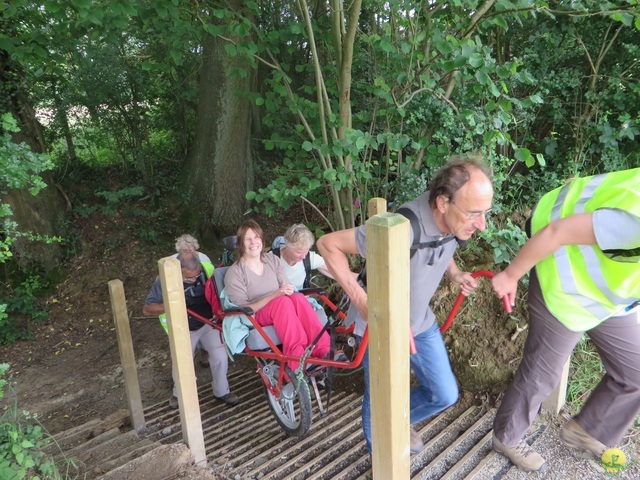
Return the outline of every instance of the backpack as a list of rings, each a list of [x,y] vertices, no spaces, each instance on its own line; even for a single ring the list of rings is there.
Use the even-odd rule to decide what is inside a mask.
[[[409,220],[413,233],[413,242],[410,248],[410,260],[415,255],[418,250],[426,248],[432,248],[434,249],[445,244],[455,239],[461,247],[466,247],[466,241],[461,240],[454,236],[450,236],[442,238],[436,238],[423,242],[418,242],[421,233],[419,220],[414,212],[408,208],[404,207],[401,207],[395,212],[400,214]],[[358,276],[358,281],[364,286],[366,286],[366,262]],[[434,250],[428,263],[429,266],[433,265],[435,258],[435,250]]]
[[[461,240],[454,236],[451,236],[424,242],[416,243],[418,238],[420,238],[420,226],[418,218],[413,211],[405,207],[401,207],[395,212],[400,214],[409,220],[413,231],[413,243],[411,246],[410,258],[412,258],[418,250],[425,248],[436,248],[454,239],[456,240],[461,247],[466,247],[466,241]],[[433,255],[429,262],[429,265],[433,265]]]
[[[311,288],[310,279],[311,268],[310,259],[310,250],[303,260],[303,264],[305,271],[305,279],[303,284],[303,288]],[[279,236],[274,239],[272,244],[271,251],[275,256],[281,257],[280,252],[281,248],[285,245],[285,241],[283,236]]]

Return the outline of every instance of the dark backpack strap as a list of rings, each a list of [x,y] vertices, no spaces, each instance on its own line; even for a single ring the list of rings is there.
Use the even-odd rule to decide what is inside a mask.
[[[415,213],[411,210],[405,207],[401,207],[395,212],[404,216],[409,220],[413,231],[413,241],[410,250],[411,248],[410,259],[414,256],[417,250],[428,248],[434,249],[443,245],[455,239],[462,247],[466,246],[466,241],[462,241],[454,236],[449,236],[424,242],[418,242],[421,235],[419,221]],[[433,265],[435,258],[435,251],[433,251],[431,257],[427,265]]]
[[[309,288],[311,287],[310,280],[311,266],[310,261],[310,251],[309,251],[303,260],[303,264],[305,271],[305,278],[303,286],[303,288]]]
[[[271,252],[278,257],[280,257],[280,248],[276,247],[271,249]]]
[[[454,236],[449,236],[438,239],[425,242],[418,242],[421,236],[421,233],[419,219],[413,211],[405,207],[400,207],[396,212],[407,218],[410,222],[413,233],[413,241],[410,250],[410,260],[419,249],[430,248],[434,249],[456,239],[459,246],[466,247],[466,241],[461,240]],[[358,276],[358,280],[362,285],[366,285],[366,262]],[[434,250],[428,263],[428,265],[433,265],[435,258],[435,250]]]
[[[415,255],[417,249],[416,247],[416,243],[420,237],[420,230],[419,221],[417,217],[413,211],[405,207],[401,207],[395,212],[400,214],[409,220],[413,233],[413,242],[411,246],[410,259]]]

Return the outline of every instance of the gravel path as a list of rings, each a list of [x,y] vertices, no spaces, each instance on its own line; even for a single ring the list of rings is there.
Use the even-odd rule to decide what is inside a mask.
[[[546,414],[539,415],[530,431],[534,432],[532,447],[547,460],[547,466],[544,472],[538,473],[530,473],[524,472],[512,466],[504,456],[497,454],[487,463],[486,468],[473,480],[487,480],[496,478],[513,480],[520,479],[544,479],[548,480],[585,479],[614,479],[635,480],[640,478],[640,439],[632,433],[625,438],[619,447],[627,456],[627,469],[614,473],[607,473],[602,466],[588,455],[565,447],[559,439],[559,430],[569,416],[562,412],[558,415]]]

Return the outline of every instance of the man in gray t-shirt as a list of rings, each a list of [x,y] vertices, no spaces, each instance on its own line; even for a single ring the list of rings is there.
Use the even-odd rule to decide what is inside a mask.
[[[490,210],[493,194],[489,171],[479,158],[466,158],[454,157],[435,175],[428,192],[403,206],[411,211],[419,223],[420,238],[415,240],[412,228],[412,245],[430,243],[428,247],[414,250],[410,260],[410,322],[417,350],[411,357],[411,365],[420,385],[411,389],[410,397],[410,423],[414,424],[442,411],[457,401],[458,390],[442,337],[429,303],[445,272],[449,275],[452,282],[460,286],[463,294],[468,295],[476,288],[477,283],[470,273],[461,271],[452,259],[459,240],[467,240],[477,231],[486,229],[486,215]],[[318,248],[334,277],[349,296],[358,313],[356,334],[362,335],[367,319],[367,293],[350,274],[346,253],[366,255],[366,228],[362,227],[326,234],[318,240]],[[362,411],[362,423],[367,446],[371,452],[371,432],[368,351],[362,360],[365,373],[365,388]],[[411,428],[411,454],[417,453],[424,448],[419,434]]]

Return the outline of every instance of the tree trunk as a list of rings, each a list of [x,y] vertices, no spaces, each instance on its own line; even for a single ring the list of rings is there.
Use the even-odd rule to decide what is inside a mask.
[[[67,153],[70,164],[74,165],[78,162],[75,146],[68,119],[68,109],[66,104],[64,104],[60,96],[56,93],[54,93],[54,97],[56,105],[56,118],[61,128],[67,147]]]
[[[63,195],[53,184],[52,176],[45,172],[42,177],[48,186],[34,196],[26,189],[13,189],[0,196],[0,203],[9,204],[12,212],[10,220],[16,222],[20,232],[44,236],[55,236],[62,235],[62,223],[65,213],[65,203]],[[0,85],[3,85],[3,97],[0,103],[0,113],[10,112],[17,121],[20,131],[11,136],[15,143],[27,143],[35,153],[44,153],[45,147],[43,128],[37,119],[27,94],[27,87],[24,83],[24,74],[21,66],[10,60],[5,51],[0,50]],[[14,258],[21,266],[34,261],[46,270],[54,268],[62,258],[62,249],[58,243],[48,244],[42,241],[31,241],[21,235],[13,244]]]
[[[197,112],[195,141],[186,164],[185,191],[189,193],[190,205],[193,210],[193,223],[201,235],[212,234],[217,237],[236,232],[247,206],[246,193],[253,185],[253,175],[250,142],[251,112],[252,106],[248,100],[238,95],[238,91],[248,91],[252,84],[251,78],[253,71],[245,60],[238,57],[229,57],[224,50],[226,41],[209,35],[203,44],[203,60],[199,78],[199,102]],[[245,77],[231,76],[229,72],[238,68],[243,69],[249,74]]]
[[[18,224],[18,230],[24,233],[28,232],[35,235],[48,236],[64,236],[62,226],[65,215],[65,204],[63,195],[54,185],[50,175],[42,174],[43,179],[48,185],[35,196],[30,194],[27,189],[14,189],[0,197],[0,202],[10,204],[13,214],[10,218]],[[20,266],[25,266],[33,261],[46,271],[50,271],[59,264],[63,256],[63,251],[59,243],[29,240],[25,237],[18,237],[12,246],[14,258]]]

